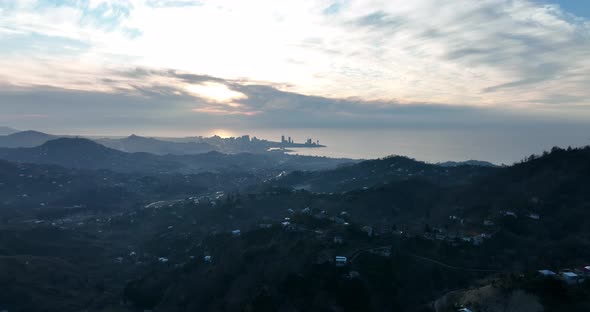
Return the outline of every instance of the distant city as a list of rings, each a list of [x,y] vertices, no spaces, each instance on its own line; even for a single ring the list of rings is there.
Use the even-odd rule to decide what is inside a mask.
[[[296,147],[300,147],[302,145],[306,147],[325,147],[321,145],[320,144],[319,140],[314,141],[310,138],[306,138],[308,139],[303,143],[297,143],[289,136],[290,137],[285,137],[285,135],[281,135],[281,144],[284,146]]]

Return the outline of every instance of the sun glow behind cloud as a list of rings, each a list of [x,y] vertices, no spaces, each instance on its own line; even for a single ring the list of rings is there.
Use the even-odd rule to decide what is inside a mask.
[[[226,104],[233,107],[237,107],[240,105],[232,102],[233,101],[248,98],[245,94],[238,92],[232,90],[225,85],[220,83],[210,82],[205,82],[200,84],[191,84],[184,87],[190,93],[205,99],[220,103]]]

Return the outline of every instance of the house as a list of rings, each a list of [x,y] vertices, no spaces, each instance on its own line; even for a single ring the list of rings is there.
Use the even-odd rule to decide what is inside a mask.
[[[212,257],[210,255],[206,255],[207,256],[204,256],[203,260],[205,261],[203,262],[211,263],[212,261]]]
[[[359,278],[360,277],[360,273],[356,271],[351,271],[347,274],[346,278],[351,279]]]
[[[169,260],[167,258],[163,257],[159,257],[158,260],[159,262],[163,263],[167,263]]]
[[[586,276],[590,276],[590,266],[585,266],[583,269],[583,271]]]
[[[482,244],[483,243],[483,239],[485,239],[480,235],[478,236],[473,236],[471,239],[471,241],[474,246],[478,246]]]
[[[347,263],[347,257],[343,256],[336,256],[335,258],[335,262],[336,266],[345,266]]]
[[[473,311],[467,308],[461,308],[456,311],[458,312],[471,312]]]
[[[286,221],[284,222],[283,222],[280,224],[284,227],[288,227],[290,224],[290,222]]]
[[[241,231],[239,229],[235,229],[237,230],[234,230],[231,232],[233,236],[241,236]]]
[[[529,213],[529,218],[536,220],[539,220],[540,218],[540,216],[539,215],[535,213],[531,213],[530,215]]]
[[[367,233],[367,234],[370,238],[373,234],[373,228],[370,226],[364,226],[362,229],[363,232]]]
[[[342,236],[335,236],[333,241],[334,241],[335,244],[343,244],[344,241]]]
[[[484,220],[483,225],[486,226],[494,226],[494,222],[490,220]]]
[[[537,271],[543,276],[546,277],[552,277],[556,276],[556,273],[550,270],[545,269]]]
[[[307,207],[303,209],[302,212],[302,213],[307,215],[311,214],[311,209],[308,207]]]
[[[583,277],[573,272],[569,271],[563,271],[565,272],[561,272],[561,277],[568,285],[572,285],[580,283],[584,281]]]
[[[512,217],[517,218],[517,217],[516,213],[515,213],[511,211],[505,211],[504,214],[504,216],[508,216]]]

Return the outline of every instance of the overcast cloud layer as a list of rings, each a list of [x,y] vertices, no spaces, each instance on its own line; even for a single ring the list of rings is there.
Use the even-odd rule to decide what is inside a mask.
[[[516,0],[396,1],[356,0],[328,1],[248,1],[236,0],[190,1],[186,0],[92,1],[0,1],[0,123],[16,127],[67,130],[66,125],[78,129],[127,129],[179,127],[189,130],[214,127],[238,127],[242,129],[284,127],[447,127],[499,125],[507,123],[545,122],[582,123],[590,119],[590,21],[549,2]]]

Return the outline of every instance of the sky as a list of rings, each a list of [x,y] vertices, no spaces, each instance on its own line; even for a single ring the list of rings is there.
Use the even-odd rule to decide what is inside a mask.
[[[113,134],[135,133],[192,134],[210,129],[354,128],[414,128],[418,129],[502,127],[519,124],[582,125],[590,120],[590,2],[583,0],[453,0],[318,0],[314,1],[244,0],[0,0],[0,125],[58,133]]]

